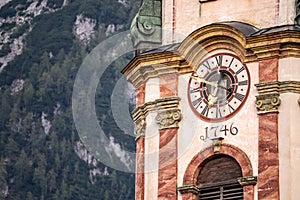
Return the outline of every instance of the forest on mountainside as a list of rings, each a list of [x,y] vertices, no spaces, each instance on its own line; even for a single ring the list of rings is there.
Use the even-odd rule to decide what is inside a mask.
[[[109,0],[11,0],[0,8],[0,29],[2,38],[8,36],[0,41],[0,57],[7,58],[14,52],[21,49],[14,49],[14,43],[20,39],[23,45],[21,53],[16,53],[14,58],[5,65],[0,71],[0,199],[23,200],[40,200],[47,199],[60,200],[64,199],[83,200],[134,199],[134,174],[122,172],[107,167],[81,147],[81,143],[72,118],[72,92],[75,78],[78,70],[84,59],[99,43],[112,35],[129,29],[131,21],[137,12],[141,1],[127,0],[128,1]],[[135,147],[134,138],[124,134],[113,121],[110,100],[113,87],[121,76],[120,72],[132,57],[131,53],[119,59],[108,68],[100,79],[97,91],[96,104],[97,115],[100,123],[106,128],[105,132],[112,135],[120,146],[134,151]],[[94,23],[92,33],[89,38],[82,39],[74,33],[74,25],[79,16]],[[110,32],[108,32],[108,27],[119,27]],[[20,23],[20,19],[25,19]]]

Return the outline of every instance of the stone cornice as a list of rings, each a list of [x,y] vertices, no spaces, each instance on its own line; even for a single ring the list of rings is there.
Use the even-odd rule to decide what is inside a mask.
[[[178,123],[181,119],[181,114],[179,109],[178,109],[180,98],[178,97],[171,97],[169,98],[157,99],[157,100],[150,102],[148,102],[143,105],[138,107],[134,110],[132,114],[134,123],[135,123],[135,130],[136,140],[140,138],[141,137],[145,136],[146,122],[146,116],[147,116],[149,112],[158,112],[156,119],[160,126],[160,129],[162,129],[178,127]]]
[[[123,69],[122,73],[124,73],[129,81],[136,87],[146,82],[149,78],[153,78],[158,77],[163,75],[172,74],[184,73],[191,72],[191,70],[189,66],[185,60],[180,56],[176,53],[164,52],[166,53],[159,53],[147,55],[143,55],[139,57],[134,59],[128,64],[126,68]]]
[[[275,27],[272,29],[257,31],[260,33],[250,34],[246,34],[227,24],[211,24],[195,31],[191,34],[176,48],[170,51],[166,50],[154,51],[151,53],[140,55],[136,57],[126,66],[122,72],[126,75],[127,79],[135,86],[139,86],[140,84],[144,83],[150,78],[158,77],[162,75],[176,73],[183,74],[192,72],[203,58],[209,53],[213,51],[222,49],[231,51],[238,55],[244,63],[256,62],[261,60],[273,58],[296,57],[300,57],[300,31],[296,28],[292,26]]]
[[[206,26],[199,29],[190,34],[181,44],[178,49],[178,51],[193,67],[193,65],[197,66],[200,61],[210,52],[220,49],[225,49],[230,50],[236,53],[239,57],[244,58],[245,52],[246,40],[246,36],[242,33],[236,29],[231,26],[224,24],[212,24],[207,26]]]
[[[257,84],[254,85],[257,87],[258,92],[260,95],[273,94],[292,93],[296,93],[300,94],[300,81],[275,81],[271,82],[265,82]]]
[[[283,82],[279,82],[280,88],[280,93],[296,93],[300,94],[300,81],[281,81]]]
[[[248,37],[245,48],[247,53],[246,53],[244,62],[254,62],[259,60],[268,59],[276,57],[281,58],[289,56],[300,57],[300,32],[292,30],[285,30],[276,32],[255,36]]]

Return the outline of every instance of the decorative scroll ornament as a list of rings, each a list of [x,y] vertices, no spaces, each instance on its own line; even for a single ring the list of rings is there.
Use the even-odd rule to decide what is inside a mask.
[[[198,194],[200,190],[198,186],[194,185],[183,185],[185,186],[178,187],[177,190],[178,191],[182,194],[191,193],[196,195]]]
[[[162,40],[162,28],[161,30],[162,22],[162,4],[161,0],[143,0],[143,2],[140,8],[131,25],[131,34],[133,42],[134,47],[136,47],[141,43],[150,43],[161,44]]]
[[[281,101],[279,98],[281,91],[281,82],[277,81],[273,81],[275,82],[267,82],[256,84],[255,85],[257,88],[259,94],[260,95],[256,96],[256,107],[259,115],[263,114],[272,113],[276,113],[280,112],[278,111]]]
[[[237,179],[237,181],[238,181],[240,185],[244,186],[255,185],[257,184],[257,176],[245,176],[247,177],[242,177]]]
[[[171,109],[167,110],[159,111],[159,112],[155,119],[156,119],[156,121],[160,126],[160,130],[164,129],[173,128],[178,128],[178,123],[181,119],[181,114],[179,109]]]
[[[144,118],[139,118],[141,119],[136,120],[135,124],[134,133],[136,137],[136,140],[140,138],[140,137],[144,137],[145,135],[146,126],[146,122]]]
[[[257,98],[256,102],[256,106],[258,113],[259,114],[274,113],[278,113],[278,109],[280,105],[281,101],[278,94],[268,94],[264,95],[260,95],[255,98]]]

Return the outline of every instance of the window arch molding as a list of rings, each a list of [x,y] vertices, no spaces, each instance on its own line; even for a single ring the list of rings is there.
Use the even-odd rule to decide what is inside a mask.
[[[216,155],[214,152],[212,147],[209,147],[196,154],[188,165],[185,172],[183,180],[183,186],[178,189],[182,194],[182,200],[196,200],[197,192],[197,178],[206,160],[211,158]],[[253,169],[250,160],[246,154],[242,150],[237,147],[233,145],[222,143],[219,154],[227,155],[235,159],[241,168],[243,177],[253,177]],[[252,181],[250,184],[243,185],[244,197],[245,200],[254,200],[254,185]]]

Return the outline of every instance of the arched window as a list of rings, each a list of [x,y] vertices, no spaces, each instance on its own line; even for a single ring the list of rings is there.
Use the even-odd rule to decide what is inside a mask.
[[[242,172],[241,168],[235,159],[229,156],[225,155],[217,155],[213,157],[206,160],[202,166],[197,179],[197,184],[200,188],[200,192],[198,196],[198,200],[243,200],[243,187],[238,183],[237,179],[242,177]]]

